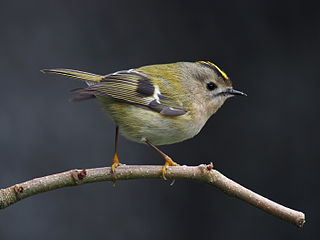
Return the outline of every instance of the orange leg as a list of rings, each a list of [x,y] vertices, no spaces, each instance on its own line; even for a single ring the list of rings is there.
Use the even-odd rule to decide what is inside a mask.
[[[172,160],[169,156],[164,153],[159,149],[155,146],[149,141],[146,138],[145,142],[156,151],[164,158],[165,162],[165,163],[162,169],[162,175],[164,180],[166,180],[166,179],[165,175],[167,170],[169,167],[170,166],[179,166],[179,164],[178,164]]]
[[[117,126],[116,125],[115,141],[115,149],[114,154],[112,168],[111,166],[113,174],[115,174],[116,170],[117,167],[122,165],[119,161],[117,154],[118,137],[119,133],[119,127]]]

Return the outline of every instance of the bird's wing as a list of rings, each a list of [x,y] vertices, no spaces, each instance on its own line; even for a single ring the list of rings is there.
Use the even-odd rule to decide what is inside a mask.
[[[146,107],[163,115],[172,116],[178,116],[183,115],[187,112],[178,102],[175,97],[170,97],[170,95],[164,92],[162,93],[158,85],[154,84],[152,80],[148,76],[148,75],[138,71],[132,70],[128,70],[126,71],[120,71],[103,77],[100,82],[91,84],[87,88],[76,90],[76,92],[87,94],[92,94],[98,96],[102,96],[111,97],[118,100]]]

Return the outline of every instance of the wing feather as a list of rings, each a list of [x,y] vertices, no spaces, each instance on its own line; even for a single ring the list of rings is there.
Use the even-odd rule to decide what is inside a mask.
[[[165,94],[162,96],[161,91],[157,86],[153,84],[152,80],[146,75],[142,73],[132,70],[127,71],[121,71],[111,74],[105,76],[99,83],[95,83],[77,92],[109,97],[122,101],[143,106],[148,108],[151,110],[158,112],[163,115],[172,116],[179,116],[185,114],[186,112],[182,107],[178,105],[176,101]]]

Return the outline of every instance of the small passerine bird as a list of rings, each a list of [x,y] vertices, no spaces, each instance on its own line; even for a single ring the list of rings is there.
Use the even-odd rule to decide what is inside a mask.
[[[117,153],[118,134],[119,130],[127,139],[137,142],[147,144],[161,154],[165,161],[162,172],[164,178],[168,167],[179,165],[155,146],[177,143],[193,137],[198,134],[209,118],[222,106],[226,99],[236,95],[245,96],[247,94],[233,89],[230,79],[219,67],[209,61],[200,61],[196,62],[182,62],[144,66],[139,68],[121,71],[105,75],[99,75],[75,70],[59,68],[42,70],[43,73],[51,73],[83,80],[89,85],[72,91],[79,94],[70,100],[79,101],[97,98],[106,112],[116,125],[115,146],[112,168],[113,174],[120,165]]]

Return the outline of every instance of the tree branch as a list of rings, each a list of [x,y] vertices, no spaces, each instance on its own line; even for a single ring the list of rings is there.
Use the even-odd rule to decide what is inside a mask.
[[[191,166],[179,166],[169,167],[166,177],[170,179],[187,179],[197,181],[211,185],[221,190],[230,196],[238,198],[270,214],[297,226],[302,227],[305,222],[305,217],[304,213],[285,207],[257,194],[233,181],[229,179],[213,168],[212,164],[207,165]],[[103,181],[116,181],[109,167],[78,170],[72,170],[31,180],[0,190],[0,209],[3,209],[25,198],[39,193],[53,190],[64,187]],[[123,165],[117,168],[116,175],[116,180],[145,179],[162,179],[161,166],[133,166]]]

